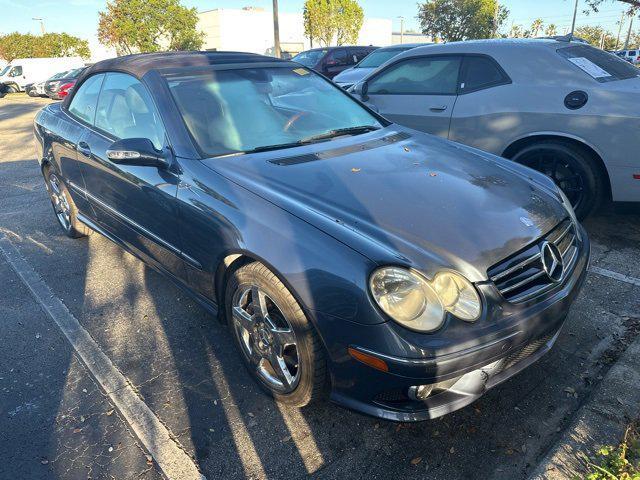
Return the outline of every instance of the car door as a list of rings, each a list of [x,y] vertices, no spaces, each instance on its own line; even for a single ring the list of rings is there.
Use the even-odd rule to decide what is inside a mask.
[[[157,150],[165,150],[167,146],[165,131],[151,96],[145,86],[133,76],[123,73],[111,72],[106,74],[98,100],[93,128],[87,129],[78,146],[78,155],[83,158],[81,164],[88,197],[97,212],[97,219],[101,227],[134,250],[145,260],[180,278],[185,276],[181,255],[175,202],[179,176],[169,168],[150,166],[116,164],[107,158],[107,151],[116,140],[132,138],[148,138]]]
[[[406,58],[390,65],[368,80],[365,100],[391,121],[425,132],[448,138],[450,121],[457,96],[458,81],[461,63],[461,56],[435,55]]]
[[[493,57],[486,55],[465,55],[463,63],[458,96],[452,116],[449,139],[462,143],[496,154],[501,155],[507,144],[511,142],[523,124],[527,123],[519,110],[521,106],[521,96],[508,75]]]
[[[58,163],[61,175],[70,189],[77,207],[85,215],[94,216],[94,213],[84,194],[86,188],[82,174],[80,163],[84,161],[84,156],[78,154],[77,149],[86,129],[93,124],[98,97],[104,78],[104,74],[98,74],[90,77],[83,82],[77,90],[65,112],[68,116],[68,122],[61,122],[57,132],[48,132],[53,139],[52,146],[52,152]]]

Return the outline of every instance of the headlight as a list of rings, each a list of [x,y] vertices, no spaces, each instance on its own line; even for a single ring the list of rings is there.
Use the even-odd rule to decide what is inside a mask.
[[[466,321],[474,321],[480,316],[481,308],[480,298],[472,284],[462,276],[452,272],[440,272],[431,281],[407,269],[396,267],[384,267],[375,271],[370,278],[370,290],[375,300],[382,310],[394,320],[404,326],[413,330],[428,332],[436,330],[442,326],[447,311],[459,318]]]

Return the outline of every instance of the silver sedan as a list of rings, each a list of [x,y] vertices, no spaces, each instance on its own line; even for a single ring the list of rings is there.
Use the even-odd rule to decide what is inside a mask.
[[[352,88],[352,93],[380,113],[396,123],[457,141],[529,166],[552,177],[571,200],[579,217],[584,218],[606,198],[618,201],[640,201],[640,70],[611,54],[578,42],[539,40],[493,40],[458,42],[416,48],[394,57]]]

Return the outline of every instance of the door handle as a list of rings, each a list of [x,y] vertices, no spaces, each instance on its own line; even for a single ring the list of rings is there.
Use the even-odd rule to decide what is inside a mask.
[[[430,107],[430,111],[435,112],[442,112],[447,110],[447,106],[445,105],[443,106],[434,106]]]
[[[91,151],[90,147],[86,142],[82,141],[78,143],[77,147],[77,151],[83,155],[87,157],[91,157]]]

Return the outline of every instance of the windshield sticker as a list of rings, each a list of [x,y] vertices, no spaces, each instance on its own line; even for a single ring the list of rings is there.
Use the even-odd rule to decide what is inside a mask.
[[[310,74],[309,73],[309,71],[305,69],[301,68],[297,68],[292,71],[298,74],[302,76]]]
[[[584,57],[576,57],[572,58],[567,59],[595,79],[607,77],[611,77],[612,75],[591,61]]]

